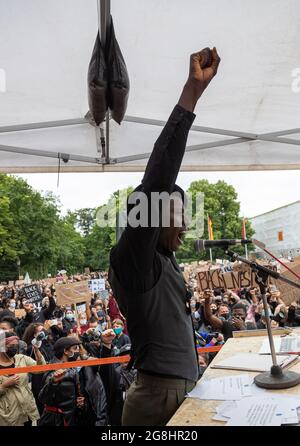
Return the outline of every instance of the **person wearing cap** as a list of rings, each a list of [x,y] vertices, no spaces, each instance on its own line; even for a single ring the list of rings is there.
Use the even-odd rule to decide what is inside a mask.
[[[31,422],[39,420],[39,414],[33,393],[30,386],[28,373],[20,373],[22,374],[4,375],[0,375],[0,426],[16,426],[31,425]],[[36,360],[22,354],[18,354],[19,344],[19,339],[13,332],[5,332],[5,352],[0,352],[0,369],[25,367],[37,365],[46,364],[45,360],[36,346],[34,349]]]
[[[184,400],[186,394],[193,389],[199,377],[198,359],[191,316],[190,297],[180,268],[173,253],[182,246],[186,229],[185,212],[185,193],[175,182],[184,156],[189,131],[195,118],[194,109],[199,99],[217,72],[220,59],[216,49],[206,48],[191,55],[189,63],[189,75],[178,102],[154,145],[152,153],[147,164],[142,182],[128,198],[127,214],[128,218],[127,224],[117,244],[111,251],[110,260],[109,282],[121,312],[126,318],[129,336],[132,344],[133,362],[138,371],[137,381],[131,387],[125,402],[122,421],[123,425],[147,426],[165,425],[173,415]],[[177,398],[171,398],[170,393],[177,392]]]
[[[81,395],[79,377],[74,362],[74,368],[64,369],[60,369],[55,371],[51,371],[45,374],[42,387],[39,396],[39,400],[44,406],[44,410],[38,425],[45,426],[72,426],[76,425],[76,408],[84,406],[84,399]],[[62,363],[70,361],[75,361],[80,357],[79,349],[80,341],[74,336],[69,336],[58,339],[54,345],[54,352],[55,356],[50,363]]]

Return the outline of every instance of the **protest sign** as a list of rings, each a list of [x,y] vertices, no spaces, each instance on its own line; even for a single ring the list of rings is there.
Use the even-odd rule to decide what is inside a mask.
[[[223,270],[219,268],[210,269],[205,271],[203,267],[202,271],[198,271],[198,282],[200,291],[204,291],[206,289],[220,288],[229,289],[236,289],[252,287],[258,287],[258,283],[256,281],[255,273],[249,269],[237,271],[223,272]]]
[[[24,284],[24,280],[16,280],[15,285],[16,286],[23,286]]]
[[[15,317],[19,319],[20,319],[26,315],[26,313],[24,309],[16,309],[15,312]]]
[[[60,305],[72,304],[86,302],[90,301],[91,297],[91,293],[88,287],[88,281],[79,282],[64,284],[63,285],[57,284],[56,286],[56,290],[57,304]]]
[[[271,280],[277,287],[281,294],[281,298],[286,305],[290,305],[293,301],[297,301],[300,297],[300,289],[295,288],[288,284],[279,280]],[[289,271],[282,268],[281,271],[281,275],[297,283],[300,281]],[[288,267],[300,276],[300,262],[292,262],[288,263]]]
[[[28,302],[29,303],[33,303],[37,305],[38,306],[40,306],[43,299],[43,297],[39,288],[36,284],[32,284],[34,285],[29,285],[22,288],[22,290],[24,293]]]
[[[97,293],[103,290],[105,290],[105,279],[101,278],[99,279],[93,279],[88,281],[89,288],[93,293]]]
[[[86,313],[86,304],[84,303],[82,304],[81,302],[80,304],[76,304],[76,311],[79,313]]]
[[[99,294],[101,299],[104,300],[109,298],[109,294],[108,290],[102,290],[97,294]]]

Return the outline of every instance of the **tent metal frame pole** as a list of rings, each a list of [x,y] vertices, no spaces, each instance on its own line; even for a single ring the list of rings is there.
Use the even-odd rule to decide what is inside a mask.
[[[101,164],[101,160],[98,158],[91,157],[66,153],[62,152],[54,152],[41,150],[24,148],[25,147],[12,146],[0,145],[0,151],[23,154],[26,155],[51,158],[60,159],[66,162],[70,160],[73,161],[89,163],[97,164]]]
[[[34,123],[20,124],[5,126],[0,126],[0,134],[3,133],[15,132],[22,131],[40,129],[58,127],[78,125],[86,124],[89,122],[83,118],[76,118],[74,119],[61,120],[51,121],[40,122]]]
[[[300,140],[284,137],[282,136],[300,133],[300,128],[296,128],[260,134],[200,126],[195,125],[191,127],[191,131],[230,136],[234,136],[234,138],[229,138],[186,147],[186,152],[191,152],[218,147],[223,147],[236,144],[254,141],[267,141],[271,142],[295,145],[300,145]],[[106,121],[106,148],[101,142],[100,134],[102,138],[104,134],[103,128],[101,131],[96,128],[96,134],[97,152],[102,155],[101,158],[86,157],[78,155],[38,150],[6,145],[0,145],[0,151],[3,151],[45,157],[57,158],[61,155],[64,155],[66,159],[83,162],[102,164],[117,164],[147,159],[151,153],[145,153],[109,159],[109,117]],[[0,133],[6,133],[57,127],[70,126],[88,124],[86,120],[81,118],[65,120],[40,122],[7,126],[0,127]],[[161,126],[165,126],[165,121],[151,119],[139,117],[126,116],[124,120],[128,122],[133,122],[148,125]]]
[[[98,20],[99,33],[101,44],[104,50],[106,45],[106,39],[108,27],[110,26],[111,4],[110,0],[97,0]],[[106,129],[105,134],[106,138],[105,151],[105,162],[110,164],[110,158],[109,153],[110,149],[109,144],[110,146],[110,138],[109,140],[110,132],[110,127],[109,122],[110,116],[109,109],[106,113],[105,124]]]

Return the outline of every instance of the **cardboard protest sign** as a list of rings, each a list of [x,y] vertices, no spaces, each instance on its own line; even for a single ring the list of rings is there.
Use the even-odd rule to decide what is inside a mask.
[[[26,311],[23,309],[16,309],[15,312],[15,317],[19,319],[20,319],[26,315]]]
[[[24,284],[24,280],[16,280],[15,285],[16,286],[23,286]]]
[[[223,272],[221,268],[213,268],[215,269],[205,270],[199,271],[197,275],[200,291],[204,291],[206,289],[220,288],[229,289],[236,289],[252,287],[258,287],[258,283],[256,281],[255,273],[250,270],[250,269],[238,271]]]
[[[297,301],[300,297],[300,289],[295,288],[288,284],[279,280],[271,280],[277,287],[281,294],[281,298],[286,305],[290,305],[293,301]],[[300,283],[297,279],[292,273],[287,270],[282,268],[281,271],[281,275],[297,283]],[[300,275],[300,262],[288,262],[288,267],[299,275]]]
[[[28,303],[33,303],[37,305],[38,306],[40,306],[43,299],[43,297],[39,288],[36,284],[32,284],[34,285],[29,285],[22,288],[22,290],[27,299]]]
[[[105,279],[99,278],[101,279],[93,279],[88,281],[88,285],[90,290],[94,293],[97,293],[103,290],[105,290]]]
[[[59,285],[61,284],[56,284],[56,289],[57,305],[64,305],[69,304],[69,305],[77,303],[88,302],[91,300],[91,293],[88,287],[88,281],[78,282]]]

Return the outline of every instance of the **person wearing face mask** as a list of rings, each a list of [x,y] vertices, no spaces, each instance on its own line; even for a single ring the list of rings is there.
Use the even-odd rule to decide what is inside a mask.
[[[48,363],[53,359],[54,355],[53,344],[49,338],[48,332],[44,328],[43,324],[39,323],[31,323],[27,328],[24,333],[23,340],[27,345],[26,355],[30,357],[34,357],[34,353],[35,347],[38,347],[46,361]],[[43,378],[43,374],[32,375],[32,391],[36,401],[39,412],[41,414],[43,410],[43,405],[41,405],[38,399],[38,396],[41,389]]]
[[[222,319],[213,314],[211,310],[211,306],[212,290],[206,290],[204,295],[205,301],[204,309],[206,318],[213,328],[215,330],[222,333],[226,342],[228,338],[233,337],[233,331],[237,331],[248,330],[256,329],[256,325],[251,322],[246,321],[247,311],[246,306],[241,303],[235,304],[232,308],[231,315],[228,320]]]
[[[29,384],[29,377],[27,373],[23,373],[19,375],[0,375],[0,426],[16,426],[31,425],[32,421],[39,420],[39,414],[34,397]],[[35,351],[35,360],[23,354],[18,354],[18,343],[19,339],[13,332],[5,332],[5,352],[0,352],[0,369],[24,367],[37,365],[46,364],[45,360],[36,346]]]
[[[113,347],[120,349],[127,344],[130,344],[130,337],[125,334],[124,333],[124,326],[123,322],[119,319],[115,319],[112,324],[112,328],[116,336],[116,337],[113,341]]]
[[[76,325],[76,318],[71,308],[66,308],[64,317],[62,320],[64,330],[68,333],[69,333],[73,330]]]
[[[70,361],[74,362],[74,368],[66,369],[60,369],[56,371],[50,371],[44,375],[43,384],[39,396],[39,401],[45,406],[40,420],[38,424],[41,426],[72,426],[76,425],[76,409],[84,407],[85,402],[80,390],[80,383],[78,371],[75,366],[77,360],[80,356],[79,348],[80,342],[77,338],[73,336],[64,337],[56,341],[54,345],[54,350],[55,356],[50,363],[61,363]]]

